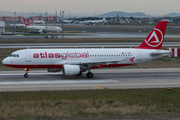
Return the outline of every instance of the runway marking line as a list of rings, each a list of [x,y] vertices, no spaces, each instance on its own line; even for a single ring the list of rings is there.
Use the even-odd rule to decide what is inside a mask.
[[[99,86],[98,86],[92,86],[99,89],[107,89]]]

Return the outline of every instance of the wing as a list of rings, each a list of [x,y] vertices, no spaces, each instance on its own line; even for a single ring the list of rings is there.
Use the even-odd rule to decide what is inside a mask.
[[[60,65],[64,64],[75,65],[87,66],[85,67],[89,68],[93,66],[99,66],[99,64],[107,65],[112,64],[118,64],[122,62],[124,60],[120,59],[116,59],[118,60],[107,60],[93,61],[71,61],[73,62],[66,61],[62,61],[64,62],[60,61],[59,61],[54,64],[59,64],[57,65],[62,64]]]

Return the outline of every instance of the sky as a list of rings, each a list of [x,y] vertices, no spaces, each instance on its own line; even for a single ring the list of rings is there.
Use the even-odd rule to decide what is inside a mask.
[[[85,13],[90,13],[96,15],[97,15],[113,11],[134,12],[143,12],[147,15],[157,16],[167,14],[173,12],[180,13],[180,0],[0,0],[0,11],[19,12],[28,12],[43,13],[47,12],[53,14],[55,14],[56,9],[57,10],[59,15],[59,11],[61,10],[65,11],[65,15],[71,15],[69,14],[80,13],[78,14]]]

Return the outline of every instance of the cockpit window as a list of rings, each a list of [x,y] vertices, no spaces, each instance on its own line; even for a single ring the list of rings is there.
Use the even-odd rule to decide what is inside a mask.
[[[17,54],[13,54],[9,55],[9,57],[19,57],[19,55]]]

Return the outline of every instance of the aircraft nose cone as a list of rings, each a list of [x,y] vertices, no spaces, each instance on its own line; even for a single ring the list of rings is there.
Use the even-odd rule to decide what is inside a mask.
[[[7,58],[6,58],[2,60],[2,64],[7,64]]]

